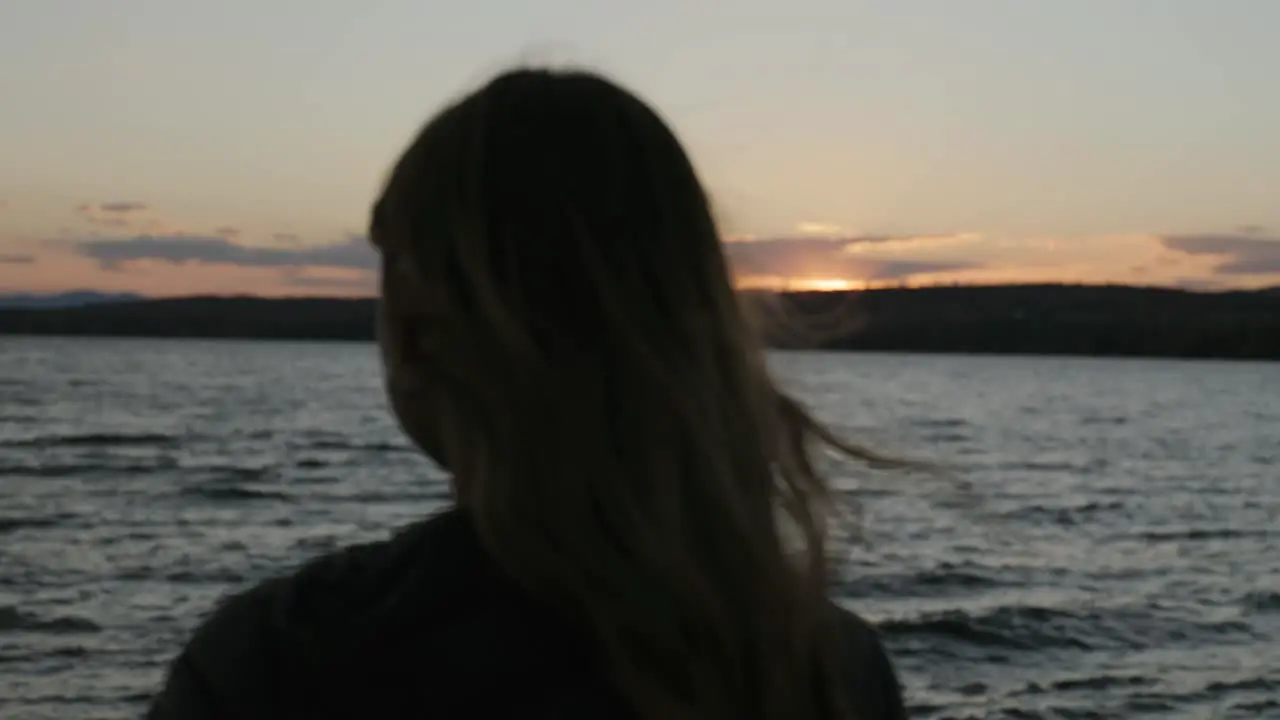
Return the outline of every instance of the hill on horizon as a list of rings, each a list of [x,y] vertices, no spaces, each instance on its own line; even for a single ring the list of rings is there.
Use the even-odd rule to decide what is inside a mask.
[[[112,293],[89,290],[75,290],[55,293],[34,293],[24,292],[0,293],[0,309],[9,308],[65,308],[107,303],[145,301],[151,299],[146,296],[135,293]]]
[[[171,295],[157,296],[134,292],[112,292],[87,289],[72,290],[46,293],[22,291],[0,291],[0,309],[17,308],[65,308],[112,303],[163,302],[198,300],[215,300],[246,299],[272,302],[304,300],[309,301],[362,301],[373,300],[375,296],[271,295],[257,295],[246,293]],[[1109,284],[1039,283],[1008,283],[1004,284],[954,284],[906,287],[889,286],[865,290],[770,290],[744,289],[743,294],[800,295],[844,295],[870,292],[958,290],[988,291],[1012,288],[1066,289],[1103,288],[1129,290],[1137,292],[1168,292],[1200,295],[1247,294],[1280,294],[1280,285],[1253,289],[1191,288]]]
[[[137,292],[114,292],[89,289],[75,289],[55,292],[8,291],[0,290],[0,308],[19,307],[44,307],[55,308],[110,303],[145,302],[161,302],[198,299],[249,299],[269,301],[312,300],[362,301],[376,299],[373,295],[364,296],[286,295],[257,295],[250,293],[198,293],[179,295],[149,295]],[[870,292],[895,291],[973,290],[978,291],[1012,288],[1068,289],[1099,288],[1121,289],[1144,292],[1169,292],[1202,295],[1243,294],[1280,294],[1280,285],[1268,287],[1247,289],[1068,283],[976,283],[972,284],[948,284],[917,286],[889,286],[859,290],[765,290],[750,288],[740,291],[745,294],[800,295],[823,294],[852,294]]]
[[[958,286],[837,292],[779,293],[790,322],[776,327],[764,339],[774,348],[881,351],[1280,359],[1280,289],[1211,292],[1118,286],[1007,285],[978,287]],[[299,298],[236,297],[134,298],[69,306],[0,307],[0,334],[141,337],[369,341],[374,339],[375,299]]]

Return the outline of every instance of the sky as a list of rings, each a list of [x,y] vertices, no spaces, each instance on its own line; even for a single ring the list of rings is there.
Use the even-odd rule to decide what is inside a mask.
[[[1280,48],[1280,2],[1273,0],[738,0],[617,2],[492,0],[449,3],[414,0],[3,0],[0,11],[0,292],[92,289],[150,294],[348,295],[375,288],[373,256],[362,238],[371,201],[391,162],[433,110],[505,67],[531,63],[590,67],[618,79],[655,105],[682,137],[712,195],[731,258],[744,285],[835,287],[938,283],[1109,282],[1208,289],[1280,285]]]

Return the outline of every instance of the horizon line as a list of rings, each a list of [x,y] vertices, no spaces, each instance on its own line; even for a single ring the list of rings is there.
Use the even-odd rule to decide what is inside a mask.
[[[739,285],[734,288],[742,294],[850,294],[867,292],[954,289],[967,289],[976,290],[1010,288],[1105,288],[1188,293],[1193,294],[1246,294],[1276,292],[1280,291],[1280,284],[1248,288],[1218,287],[1192,287],[1173,285],[1122,283],[1116,282],[1076,282],[1064,281],[1050,282],[966,283],[962,282],[906,283],[905,282],[861,283],[836,286],[826,284],[786,283],[779,285]],[[151,301],[201,299],[311,300],[358,301],[378,300],[379,294],[259,294],[239,292],[180,294],[149,294],[144,292],[104,290],[88,288],[74,288],[68,290],[45,292],[0,289],[0,300],[11,298],[49,299],[77,295],[93,295]]]

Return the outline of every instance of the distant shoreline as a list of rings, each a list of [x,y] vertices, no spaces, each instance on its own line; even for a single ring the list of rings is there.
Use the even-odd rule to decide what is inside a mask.
[[[1018,286],[942,287],[836,292],[784,293],[777,295],[788,322],[766,333],[766,341],[773,348],[893,352],[1280,360],[1280,289],[1207,293],[1121,286],[1022,285]],[[373,341],[375,300],[230,297],[194,297],[93,303],[71,307],[0,308],[0,335],[323,341]]]

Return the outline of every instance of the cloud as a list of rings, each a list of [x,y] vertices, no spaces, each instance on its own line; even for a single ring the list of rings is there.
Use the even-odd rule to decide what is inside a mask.
[[[288,232],[277,232],[272,235],[272,239],[277,242],[283,243],[294,244],[299,243],[301,240],[297,234]]]
[[[129,214],[141,212],[148,209],[148,205],[144,203],[131,201],[114,201],[110,202],[93,204],[84,204],[80,205],[75,209],[81,214],[96,214],[100,213],[111,214]]]
[[[927,250],[946,244],[955,244],[971,240],[977,237],[967,234],[950,236],[896,236],[884,235],[809,237],[786,237],[728,242],[725,246],[735,273],[742,277],[837,278],[868,280],[891,280],[917,274],[943,272],[978,267],[976,263],[965,261],[907,260],[896,257],[877,257],[877,251],[893,256],[906,250]]]
[[[832,223],[816,221],[805,221],[798,223],[796,228],[797,232],[803,235],[817,235],[830,236],[842,234],[846,231],[839,225]]]
[[[915,275],[948,272],[971,269],[980,266],[974,263],[966,262],[943,262],[892,260],[872,262],[869,266],[865,279],[874,280],[890,280],[906,278]]]
[[[121,264],[134,261],[149,260],[175,264],[198,263],[263,268],[290,268],[309,267],[339,269],[372,270],[377,268],[377,256],[362,237],[353,236],[336,244],[277,248],[242,245],[220,236],[200,236],[176,234],[81,240],[73,244],[77,254],[96,260],[103,269],[118,269]]]
[[[115,201],[102,203],[87,203],[76,206],[75,211],[85,222],[101,227],[119,229],[131,227],[140,214],[149,209],[145,203],[129,201]]]
[[[857,241],[846,246],[843,251],[850,253],[881,254],[910,252],[915,254],[925,250],[933,250],[971,243],[981,239],[981,235],[974,233],[956,233],[944,235],[926,235],[902,237],[876,237]]]
[[[944,272],[975,267],[974,262],[900,257],[897,252],[915,246],[926,250],[952,240],[953,236],[867,236],[777,238],[725,243],[732,265],[739,276],[889,280],[917,274]],[[148,260],[176,264],[195,263],[260,268],[306,268],[369,271],[377,269],[377,256],[362,237],[352,236],[336,244],[262,247],[238,243],[226,232],[215,235],[174,234],[85,239],[72,244],[76,253],[95,260],[105,269],[117,269],[125,263]],[[856,250],[865,244],[884,248],[892,257],[878,257]],[[297,237],[289,233],[275,233],[276,242],[296,242]]]
[[[1280,273],[1280,237],[1263,236],[1261,228],[1249,227],[1238,233],[1168,235],[1160,238],[1164,248],[1190,255],[1214,256],[1220,259],[1214,269],[1215,273],[1225,275],[1254,275]]]
[[[216,236],[228,239],[233,239],[237,237],[241,234],[241,230],[239,228],[232,226],[221,226],[214,229],[213,234]]]
[[[297,274],[287,274],[282,278],[285,284],[292,287],[315,289],[327,289],[353,291],[365,293],[375,293],[377,289],[377,282],[371,277],[320,277]]]
[[[31,255],[21,254],[0,254],[0,264],[18,265],[31,264],[35,263],[35,257]]]

